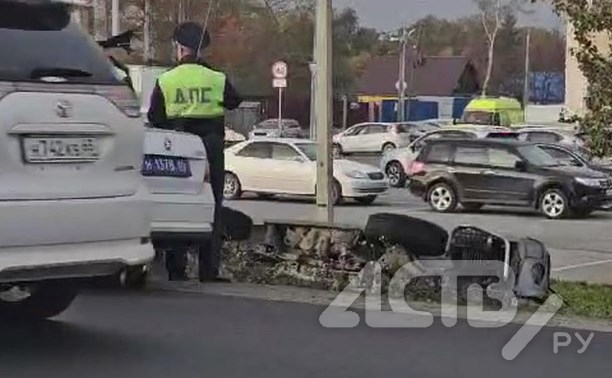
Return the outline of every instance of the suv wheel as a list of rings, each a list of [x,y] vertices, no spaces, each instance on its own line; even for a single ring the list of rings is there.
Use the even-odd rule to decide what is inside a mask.
[[[334,143],[332,147],[332,154],[333,158],[337,158],[338,159],[342,157],[343,155],[343,150],[341,145],[336,143]]]
[[[563,191],[559,189],[548,189],[542,194],[540,198],[539,205],[540,210],[547,218],[552,219],[561,219],[565,217],[570,213],[569,202],[567,197]]]
[[[457,196],[454,189],[449,185],[445,183],[436,183],[429,189],[427,198],[429,203],[431,207],[434,211],[444,213],[451,212],[455,210],[457,206]]]
[[[396,148],[396,146],[392,143],[385,143],[382,147],[382,153],[385,154],[389,153],[390,152],[395,150]]]

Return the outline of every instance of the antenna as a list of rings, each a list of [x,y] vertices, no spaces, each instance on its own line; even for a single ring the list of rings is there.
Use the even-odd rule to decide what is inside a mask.
[[[202,28],[202,31],[200,39],[196,53],[196,57],[199,57],[202,47],[203,42],[208,25],[210,17],[212,10],[213,4],[216,0],[209,0],[208,8],[207,11],[205,21]]]

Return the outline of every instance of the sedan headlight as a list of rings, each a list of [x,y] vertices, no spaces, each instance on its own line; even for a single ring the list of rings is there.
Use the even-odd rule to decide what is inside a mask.
[[[593,187],[600,187],[601,185],[601,181],[600,179],[588,178],[583,178],[579,177],[575,180],[579,183],[586,186]]]
[[[367,179],[368,177],[369,176],[365,173],[357,170],[355,170],[351,171],[345,172],[345,175],[350,178],[357,179]]]

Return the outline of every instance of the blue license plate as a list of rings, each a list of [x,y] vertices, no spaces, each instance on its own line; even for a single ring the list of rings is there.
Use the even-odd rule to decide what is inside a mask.
[[[169,156],[145,155],[142,170],[142,176],[180,177],[183,178],[190,177],[192,174],[190,168],[189,161],[184,158]]]

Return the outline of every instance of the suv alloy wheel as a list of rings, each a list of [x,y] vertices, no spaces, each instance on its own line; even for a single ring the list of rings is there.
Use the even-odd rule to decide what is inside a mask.
[[[431,186],[428,192],[427,197],[429,203],[432,209],[437,212],[445,213],[452,212],[456,209],[458,202],[456,193],[454,189],[448,184],[443,182],[439,182]]]

